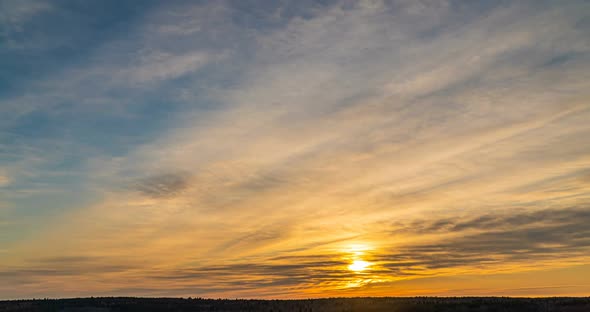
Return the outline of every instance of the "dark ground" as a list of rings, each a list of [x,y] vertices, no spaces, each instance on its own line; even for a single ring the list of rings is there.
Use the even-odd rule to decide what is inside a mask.
[[[246,311],[299,312],[322,311],[332,312],[355,311],[379,312],[384,311],[451,311],[455,312],[468,311],[516,311],[520,312],[535,311],[551,311],[590,312],[590,297],[578,298],[525,298],[475,297],[453,298],[418,297],[414,298],[342,298],[295,300],[242,300],[208,299],[154,298],[97,298],[22,300],[0,301],[0,312],[15,311],[51,311],[84,312],[129,311]]]

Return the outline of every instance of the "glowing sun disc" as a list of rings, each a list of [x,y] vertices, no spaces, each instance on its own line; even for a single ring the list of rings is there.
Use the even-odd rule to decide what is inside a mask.
[[[348,266],[349,270],[353,271],[358,272],[365,270],[370,264],[369,262],[360,260],[355,260]]]

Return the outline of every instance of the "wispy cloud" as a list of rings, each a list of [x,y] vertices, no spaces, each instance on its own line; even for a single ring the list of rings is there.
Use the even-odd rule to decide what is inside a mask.
[[[30,236],[12,239],[2,273],[12,284],[24,276],[32,282],[18,293],[4,287],[10,296],[57,292],[65,283],[77,281],[86,269],[97,273],[83,282],[95,294],[114,289],[131,294],[169,295],[286,296],[362,293],[400,291],[395,283],[426,289],[428,284],[411,284],[426,277],[442,280],[469,272],[519,274],[534,265],[547,270],[584,263],[590,254],[587,230],[590,152],[588,143],[590,44],[586,3],[488,3],[364,1],[353,3],[256,5],[248,9],[235,2],[207,4],[169,3],[147,8],[136,15],[124,34],[112,34],[80,61],[65,64],[48,79],[30,81],[25,92],[0,97],[4,136],[12,139],[3,151],[13,193],[38,184],[81,185],[95,196],[92,201],[59,210]],[[362,275],[348,270],[355,243],[368,246],[362,256],[373,264]],[[60,172],[77,173],[67,177],[54,178]],[[46,122],[45,131],[30,132]],[[53,142],[63,142],[59,150],[51,148]],[[11,211],[7,218],[24,218]],[[69,287],[63,294],[80,294]]]
[[[142,82],[148,82],[154,80],[162,80],[178,78],[189,73],[193,72],[209,62],[211,57],[204,53],[196,53],[192,54],[175,56],[163,54],[157,55],[150,55],[150,58],[144,61],[144,65],[141,65],[136,68],[130,70],[129,78]]]
[[[22,26],[38,14],[51,10],[53,7],[50,2],[40,0],[38,1],[34,0],[22,1],[9,0],[1,2],[0,6],[2,13],[0,13],[0,24],[2,28],[0,31],[0,35],[11,47],[11,36],[16,32],[22,32],[23,30]]]
[[[189,177],[181,173],[169,173],[148,177],[143,179],[134,184],[132,187],[141,193],[153,197],[164,197],[176,195],[181,192],[189,186]]]

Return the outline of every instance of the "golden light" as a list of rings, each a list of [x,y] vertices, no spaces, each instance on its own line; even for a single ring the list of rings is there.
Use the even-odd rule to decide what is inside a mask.
[[[370,247],[370,246],[364,243],[356,243],[358,244],[353,244],[348,246],[348,248],[346,248],[347,251],[353,254],[358,256],[363,254],[367,251],[373,248]]]
[[[366,261],[360,260],[354,260],[348,267],[350,271],[359,272],[363,271],[366,269],[370,266],[370,263]]]

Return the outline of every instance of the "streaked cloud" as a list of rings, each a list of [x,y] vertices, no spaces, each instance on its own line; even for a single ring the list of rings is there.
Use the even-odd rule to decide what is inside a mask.
[[[0,94],[0,165],[7,170],[1,193],[9,209],[0,209],[0,220],[29,224],[2,237],[5,253],[0,273],[9,283],[0,289],[7,297],[97,295],[191,295],[243,297],[283,297],[420,294],[523,294],[548,293],[543,285],[519,283],[507,288],[502,273],[513,277],[572,269],[583,273],[590,254],[588,223],[590,148],[588,144],[590,42],[587,3],[489,2],[484,3],[392,1],[265,3],[218,2],[201,4],[174,2],[129,7],[108,32],[83,28],[94,41],[87,51],[38,77],[22,77],[12,82],[9,92]],[[554,293],[581,294],[590,287],[568,274]],[[372,263],[362,274],[348,269],[354,259]],[[62,47],[87,42],[75,37]],[[86,9],[77,7],[68,14],[82,14]],[[452,279],[464,276],[470,285]]]
[[[146,65],[142,65],[130,71],[130,77],[135,80],[142,81],[151,81],[157,79],[172,79],[180,77],[196,70],[206,64],[211,57],[203,53],[197,53],[185,55],[175,56],[164,54],[150,56],[151,59],[145,60]]]
[[[181,173],[165,173],[167,174],[162,174],[145,178],[139,181],[133,185],[133,188],[145,195],[153,197],[165,197],[178,194],[188,187],[189,183],[189,177]]]
[[[53,6],[49,2],[40,0],[41,1],[36,1],[32,0],[28,1],[5,0],[1,5],[3,13],[0,14],[0,25],[2,25],[2,30],[0,34],[5,39],[9,39],[14,32],[23,32],[22,25],[38,14],[51,10]],[[10,43],[10,39],[6,41]]]

